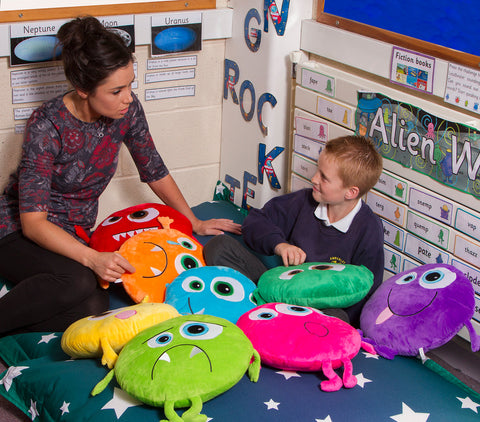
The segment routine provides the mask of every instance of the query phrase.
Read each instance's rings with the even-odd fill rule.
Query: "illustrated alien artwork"
[[[135,273],[124,273],[121,278],[126,292],[136,303],[145,302],[164,302],[166,285],[174,280],[179,274],[188,269],[205,266],[203,255],[203,246],[192,237],[169,227],[172,220],[167,217],[158,217],[163,229],[146,231],[134,236],[123,243],[119,251],[135,268]]]
[[[256,304],[252,299],[252,294],[256,286],[248,277],[233,269],[221,266],[205,266],[191,269],[183,272],[174,279],[172,283],[167,285],[165,299],[165,303],[172,305],[181,315],[194,314],[206,314],[224,318],[235,323],[242,314],[254,308]]]
[[[365,340],[373,345],[380,355],[388,359],[393,359],[395,355],[414,356],[419,355],[424,358],[423,354],[448,342],[465,326],[470,336],[472,351],[480,350],[480,338],[475,332],[470,320],[474,314],[475,306],[474,290],[470,281],[461,271],[450,265],[444,264],[426,264],[398,274],[384,281],[368,300],[361,313],[360,324]]]
[[[258,287],[254,293],[254,299],[258,305],[275,301],[303,306],[311,306],[319,309],[332,308],[344,308],[355,304],[365,297],[373,285],[373,273],[365,267],[349,264],[322,263],[314,262],[288,267],[281,266],[270,269],[262,274],[258,282]]]
[[[352,388],[357,384],[357,380],[353,373],[353,367],[351,359],[356,356],[361,348],[372,354],[376,354],[372,346],[362,341],[360,334],[351,326],[340,319],[326,315],[314,308],[304,307],[282,303],[268,303],[257,307],[241,316],[237,323],[251,341],[254,347],[259,353],[263,364],[289,371],[323,372],[327,379],[321,382],[320,388],[326,392],[338,391],[341,387]],[[344,367],[343,378],[339,377],[334,369]]]
[[[260,369],[260,357],[243,331],[234,324],[222,318],[206,315],[187,315],[174,318],[142,331],[123,348],[115,366],[93,390],[91,395],[96,395],[102,392],[114,376],[122,389],[134,398],[152,406],[163,407],[168,422],[206,422],[207,416],[201,413],[203,403],[232,388],[248,372],[249,379],[253,382],[258,381]],[[175,408],[187,408],[180,417],[176,412]]]
[[[73,358],[87,358],[102,357],[102,364],[112,368],[118,358],[118,354],[124,345],[142,330],[171,318],[179,316],[177,310],[172,306],[162,303],[142,303],[130,306],[107,311],[99,315],[95,315],[83,318],[70,325],[62,335],[61,346],[64,352]]]

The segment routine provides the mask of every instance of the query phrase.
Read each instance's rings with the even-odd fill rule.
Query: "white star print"
[[[138,406],[143,403],[135,399],[119,388],[115,387],[114,392],[112,399],[103,406],[101,410],[108,409],[113,409],[118,420],[128,408]]]
[[[28,411],[31,415],[31,420],[33,421],[39,414],[36,407],[37,403],[35,402],[31,399],[31,405]]]
[[[376,355],[371,354],[367,352],[361,352],[364,354],[365,358],[370,359],[377,359],[377,360],[379,359],[379,355],[378,354]]]
[[[470,409],[476,413],[478,413],[477,409],[480,405],[479,403],[473,402],[468,396],[463,399],[459,397],[456,398],[462,403],[462,410],[463,408],[467,409]]]
[[[428,418],[431,415],[428,413],[417,413],[404,403],[402,401],[402,413],[397,415],[391,416],[391,419],[395,420],[397,422],[426,422]]]
[[[373,381],[369,379],[368,378],[364,377],[363,373],[359,373],[361,374],[356,375],[357,381],[357,385],[358,385],[362,388],[364,388],[364,386],[367,382],[368,383]]]
[[[48,335],[42,335],[41,339],[38,343],[38,344],[42,343],[46,343],[48,344],[52,339],[57,338],[57,337],[58,336],[53,333],[52,333]]]
[[[220,184],[219,183],[216,187],[216,194],[222,194],[224,190],[224,187]]]
[[[271,398],[268,402],[264,402],[265,406],[266,405],[268,410],[273,409],[278,410],[278,405],[281,403],[277,402],[276,402],[272,399]]]
[[[291,371],[277,371],[276,373],[284,376],[286,380],[287,380],[293,377],[302,377],[297,372]]]
[[[0,298],[7,294],[9,291],[5,285],[1,288],[0,293]]]
[[[315,422],[332,422],[332,420],[329,414],[327,417],[328,418],[322,419],[315,419]]]
[[[64,413],[69,413],[69,407],[70,403],[67,403],[64,401],[60,409],[62,411],[62,415],[66,414]]]
[[[28,369],[30,367],[24,366],[20,366],[16,367],[12,366],[10,367],[9,367],[5,375],[0,381],[0,385],[3,384],[5,388],[6,391],[8,392],[12,384],[13,379],[17,377],[21,374],[24,369]]]

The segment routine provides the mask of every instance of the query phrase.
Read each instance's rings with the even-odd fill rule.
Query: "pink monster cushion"
[[[322,371],[329,380],[321,382],[321,389],[325,391],[335,391],[341,388],[343,382],[333,369],[344,366],[343,385],[348,388],[355,386],[358,380],[353,376],[351,359],[363,348],[369,352],[375,354],[373,347],[363,342],[359,333],[351,326],[338,318],[327,316],[314,308],[278,303],[268,303],[257,307],[241,316],[237,324],[245,333],[261,356],[262,363],[280,369],[294,371]]]

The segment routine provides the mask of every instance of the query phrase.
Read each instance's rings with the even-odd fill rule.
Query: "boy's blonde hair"
[[[352,135],[339,137],[328,141],[324,149],[329,158],[334,160],[338,167],[339,176],[342,180],[345,187],[355,186],[359,188],[359,197],[363,196],[377,183],[383,168],[383,162],[382,157],[371,140],[361,136]]]

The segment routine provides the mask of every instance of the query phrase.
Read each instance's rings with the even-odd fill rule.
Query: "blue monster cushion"
[[[235,323],[242,314],[254,308],[256,304],[252,301],[252,294],[256,287],[251,280],[236,270],[227,267],[217,266],[196,267],[185,271],[175,278],[171,284],[167,285],[165,303],[172,305],[181,315],[194,314],[207,314],[223,318]]]

